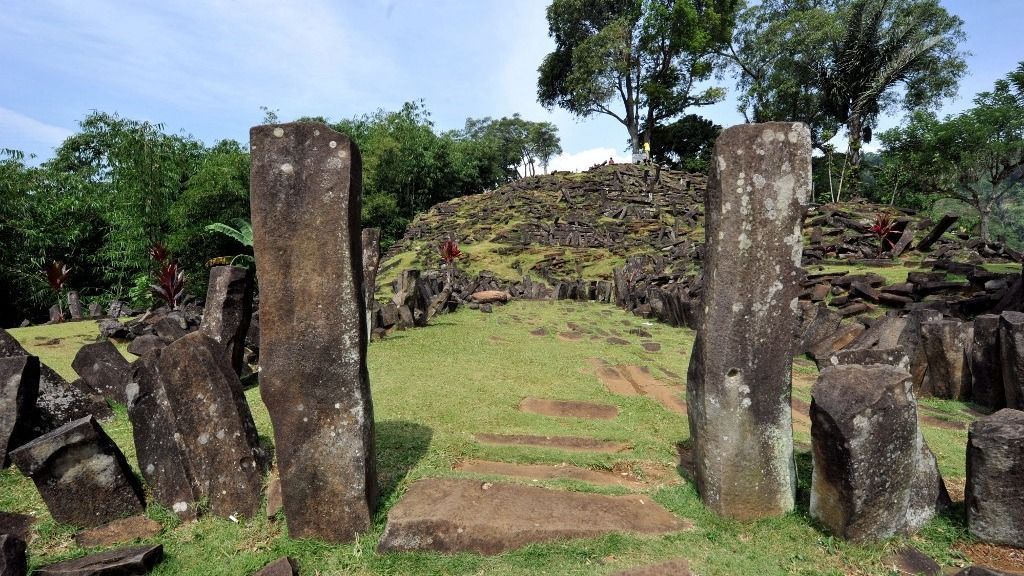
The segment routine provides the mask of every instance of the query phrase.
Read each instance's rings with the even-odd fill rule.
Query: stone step
[[[541,436],[517,434],[501,434],[479,433],[474,435],[475,440],[482,444],[510,446],[536,447],[551,448],[570,451],[614,453],[622,452],[631,448],[628,443],[598,440],[590,438],[566,436]]]
[[[680,531],[691,527],[690,523],[677,517],[644,495],[613,496],[553,490],[538,487],[460,479],[426,479],[415,483],[389,512],[387,524],[378,546],[381,553],[403,551],[474,552],[482,554],[498,554],[533,543],[573,538],[594,538],[610,533],[621,533],[654,535]]]
[[[480,460],[467,460],[457,463],[454,469],[459,471],[490,475],[496,475],[533,480],[551,480],[562,479],[575,480],[597,485],[608,486],[621,486],[633,489],[642,488],[646,486],[643,482],[637,480],[627,473],[618,473],[610,471],[588,469],[566,464],[553,465],[533,464],[519,464],[503,462]]]
[[[520,411],[548,416],[606,420],[614,419],[618,414],[618,408],[613,405],[581,401],[557,400],[528,397],[523,399],[519,405]]]
[[[689,569],[688,562],[684,559],[675,559],[655,564],[637,567],[614,573],[613,576],[690,576],[691,573]]]
[[[674,386],[655,378],[646,368],[632,365],[622,365],[612,366],[601,361],[591,363],[596,368],[596,374],[608,391],[617,394],[629,396],[647,396],[662,404],[666,409],[677,414],[686,415],[686,404],[683,398],[683,390],[681,386]]]

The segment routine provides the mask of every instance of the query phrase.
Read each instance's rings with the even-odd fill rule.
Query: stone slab
[[[148,574],[163,558],[162,544],[121,548],[53,564],[36,569],[35,576],[132,576]]]
[[[548,416],[604,420],[614,419],[618,414],[618,408],[612,405],[581,401],[559,400],[536,398],[529,397],[523,399],[518,406],[521,411]]]
[[[570,451],[612,453],[622,452],[631,448],[628,443],[611,441],[606,441],[589,438],[565,436],[542,436],[518,434],[501,434],[480,433],[473,435],[477,441],[483,444],[547,448]]]

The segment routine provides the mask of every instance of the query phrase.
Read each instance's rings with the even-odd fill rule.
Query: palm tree
[[[894,103],[893,88],[903,85],[903,106],[910,108],[934,104],[938,98],[952,93],[965,67],[962,55],[955,50],[962,35],[960,18],[951,15],[934,0],[853,0],[843,18],[845,33],[832,45],[830,57],[816,67],[825,112],[847,127],[848,148],[842,174],[856,187],[863,145],[872,141],[872,127],[881,111]]]

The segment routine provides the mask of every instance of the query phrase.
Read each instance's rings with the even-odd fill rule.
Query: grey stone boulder
[[[126,339],[131,338],[133,334],[128,326],[115,319],[110,319],[100,320],[99,327],[100,335],[105,338]]]
[[[868,542],[914,533],[950,502],[933,455],[925,443],[918,426],[917,412],[910,373],[888,366],[845,365],[823,369],[812,390],[811,421],[813,471],[809,512],[832,533],[855,542]]]
[[[27,570],[26,544],[22,539],[15,535],[11,534],[0,534],[0,576],[26,576]]]
[[[972,535],[985,542],[1024,548],[1024,412],[1011,409],[1003,409],[971,423],[968,434],[967,459],[967,481],[965,495],[965,503],[969,530]]]
[[[972,324],[947,319],[943,320],[923,322],[921,326],[921,335],[928,366],[928,377],[921,389],[922,395],[945,399],[964,400],[970,397],[971,382],[968,358],[973,337]]]
[[[140,514],[144,511],[144,500],[142,488],[121,452],[92,416],[88,416],[67,424],[18,448],[10,454],[10,458],[23,474],[31,478],[55,521],[82,527],[95,527],[122,517]]]
[[[163,348],[166,344],[160,337],[153,334],[149,334],[136,337],[127,347],[127,351],[132,354],[141,357],[151,350]]]
[[[90,388],[107,399],[123,404],[127,403],[125,390],[129,369],[129,363],[109,340],[103,340],[99,342],[88,344],[79,349],[72,363],[72,367]]]
[[[5,468],[9,465],[8,452],[30,440],[39,385],[39,370],[40,364],[38,358],[33,356],[0,357],[0,468]]]
[[[922,308],[910,311],[905,318],[904,329],[898,340],[897,347],[903,350],[910,360],[910,372],[912,376],[915,393],[919,393],[922,389],[928,374],[928,359],[925,351],[921,325],[926,322],[942,320],[942,312],[930,309]]]
[[[282,557],[266,566],[258,572],[252,576],[298,576],[299,572],[297,562],[289,557]]]

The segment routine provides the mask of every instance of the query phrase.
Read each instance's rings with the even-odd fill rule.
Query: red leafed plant
[[[895,224],[890,215],[880,212],[875,214],[875,221],[870,230],[879,238],[879,254],[888,249],[892,249],[895,245],[893,241],[889,238],[893,231]]]
[[[451,239],[447,239],[441,244],[440,253],[441,258],[446,264],[450,264],[461,255],[461,251],[460,251],[457,243]]]
[[[47,281],[54,292],[59,294],[71,272],[71,268],[59,260],[55,260],[43,268]]]
[[[176,308],[184,294],[185,280],[185,275],[178,263],[172,260],[165,246],[160,243],[156,243],[149,249],[150,257],[160,264],[155,277],[155,283],[150,286],[153,295],[163,300],[172,309]]]

